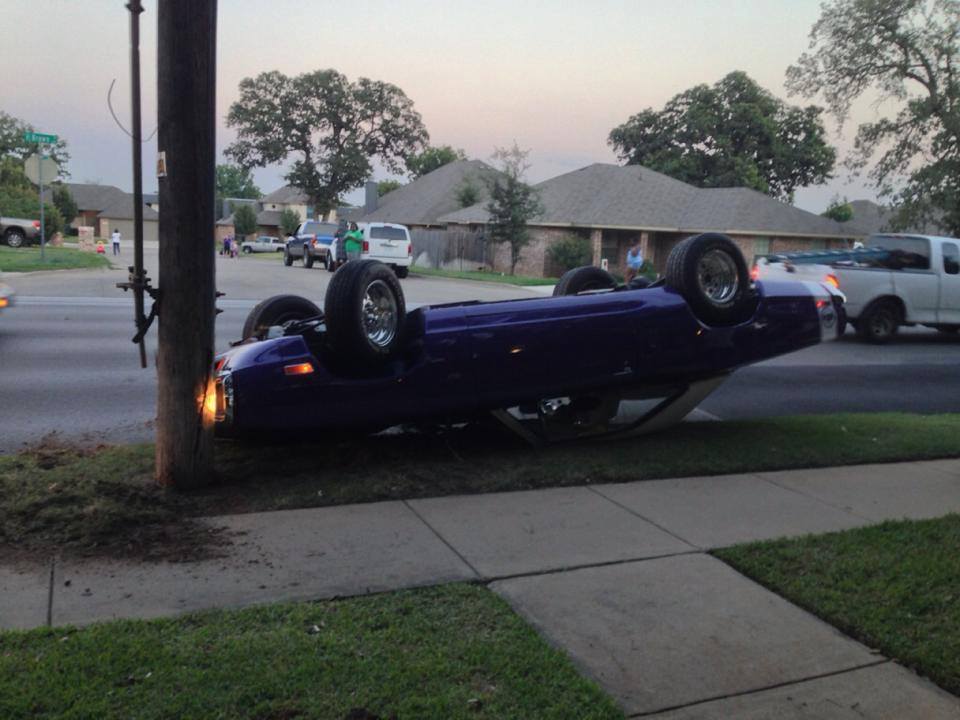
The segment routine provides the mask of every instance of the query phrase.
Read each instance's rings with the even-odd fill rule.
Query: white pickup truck
[[[845,309],[848,319],[861,338],[873,342],[884,342],[890,339],[901,325],[921,325],[952,333],[960,331],[960,239],[909,234],[879,234],[869,237],[864,248],[848,251],[827,251],[773,255],[759,258],[753,271],[754,278],[808,280],[831,283],[846,295]]]

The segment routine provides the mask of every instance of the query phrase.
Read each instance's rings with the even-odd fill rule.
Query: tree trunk
[[[162,292],[158,334],[158,407],[156,449],[156,480],[161,485],[187,489],[208,482],[213,464],[213,413],[215,405],[210,377],[214,351],[215,283],[214,246],[210,239],[214,229],[215,165],[215,96],[216,0],[159,0],[158,7],[158,149],[166,154],[166,177],[159,178],[159,196],[162,209],[159,222],[159,286]]]

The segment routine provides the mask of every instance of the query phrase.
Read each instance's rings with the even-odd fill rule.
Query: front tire
[[[309,269],[313,267],[315,259],[313,255],[309,252],[308,247],[304,246],[304,252],[303,259],[304,267]]]
[[[25,242],[25,235],[20,229],[10,228],[4,236],[4,240],[7,245],[12,248],[19,248],[23,246]]]
[[[324,265],[327,271],[333,273],[336,269],[336,263],[332,259],[331,255],[328,251],[324,261]]]
[[[737,324],[748,319],[752,306],[748,270],[742,254],[734,242],[727,236],[717,233],[704,233],[684,239],[672,250],[668,258],[665,279],[666,284],[680,293],[698,319],[705,324],[720,326]]]
[[[253,337],[261,340],[266,338],[271,327],[280,326],[292,320],[301,320],[322,315],[320,308],[311,301],[300,296],[286,294],[273,296],[264,300],[254,307],[248,315],[243,326],[242,336],[243,340]]]
[[[389,267],[376,260],[359,260],[346,263],[330,279],[325,298],[325,319],[330,346],[346,366],[364,368],[374,367],[396,356],[401,349],[402,333],[405,316],[405,302],[399,282]]]
[[[405,266],[395,266],[395,272],[396,276],[401,279],[408,277],[409,273],[409,267]]]
[[[581,292],[616,288],[616,281],[611,274],[601,268],[591,265],[571,269],[562,275],[553,291],[553,296],[560,296],[575,295]]]
[[[252,249],[249,247],[243,247],[242,249],[242,253],[246,255],[248,255],[252,253]]]
[[[881,300],[870,305],[859,317],[856,325],[858,334],[861,339],[871,343],[880,344],[888,342],[896,333],[900,324],[900,310],[892,301]]]
[[[281,252],[283,252],[283,264],[288,267],[292,266],[294,258],[289,252],[289,250],[285,249]]]

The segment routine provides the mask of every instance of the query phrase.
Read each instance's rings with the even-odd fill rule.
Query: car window
[[[926,270],[930,268],[930,248],[928,240],[921,237],[899,236],[876,235],[869,238],[867,245],[871,248],[878,249],[883,249],[889,252],[866,260],[865,264],[876,267],[895,270],[909,269],[914,270]]]
[[[301,230],[302,234],[313,235],[327,235],[332,236],[336,231],[337,225],[333,223],[310,222],[306,222]]]
[[[943,251],[943,261],[944,273],[954,275],[960,274],[960,250],[956,244],[952,243],[944,243],[942,247]]]
[[[370,237],[373,239],[396,240],[406,240],[407,238],[406,232],[404,228],[379,226],[374,226],[370,228]]]

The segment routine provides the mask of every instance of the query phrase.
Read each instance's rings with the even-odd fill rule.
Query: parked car
[[[40,220],[35,220],[19,218],[0,217],[0,237],[5,244],[13,248],[17,248],[29,243],[40,241]]]
[[[300,224],[294,236],[287,239],[284,249],[284,262],[285,266],[291,266],[296,259],[301,260],[305,268],[312,268],[316,261],[326,264],[329,251],[338,227],[336,223],[331,223],[309,220]]]
[[[10,286],[0,282],[0,311],[12,306],[15,300],[15,294],[13,290]],[[0,279],[2,279],[2,274],[0,274]]]
[[[401,423],[462,421],[488,412],[519,433],[545,440],[633,430],[649,431],[677,422],[738,367],[833,339],[843,321],[843,296],[828,285],[810,282],[750,282],[746,263],[733,241],[720,234],[703,234],[680,242],[670,255],[665,278],[644,288],[645,280],[618,286],[611,274],[592,266],[572,270],[561,278],[552,297],[491,302],[467,302],[420,307],[407,314],[400,282],[388,267],[375,259],[348,262],[334,274],[327,288],[323,313],[311,300],[293,295],[273,296],[256,305],[245,322],[242,341],[215,358],[216,426],[220,434],[310,433],[325,429],[373,431]],[[617,423],[623,399],[645,399],[655,404],[640,418],[620,428]]]
[[[244,241],[241,245],[241,252],[245,254],[271,252],[283,252],[286,244],[276,237],[268,236],[260,236],[255,239],[250,241]]]
[[[363,243],[361,259],[377,260],[391,267],[399,278],[407,278],[412,260],[412,245],[408,229],[405,225],[377,222],[357,224],[363,235]],[[342,243],[336,242],[331,245],[325,265],[329,271],[334,272],[346,260],[342,256]]]
[[[861,338],[873,342],[884,342],[890,339],[901,325],[922,325],[953,334],[960,331],[960,240],[954,238],[907,234],[877,234],[868,239],[865,247],[857,250],[783,254],[759,258],[754,273],[759,278],[803,279],[829,282],[837,286],[847,298],[845,307],[848,319]]]

